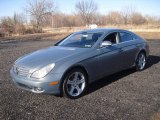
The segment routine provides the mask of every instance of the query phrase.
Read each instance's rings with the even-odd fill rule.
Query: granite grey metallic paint
[[[100,32],[105,32],[91,48],[83,48],[71,47],[53,46],[39,50],[29,54],[25,55],[17,60],[14,64],[18,66],[21,66],[26,67],[34,71],[39,69],[49,64],[54,63],[55,63],[55,66],[53,70],[47,75],[44,78],[38,79],[33,78],[29,77],[26,78],[18,76],[13,72],[13,67],[10,71],[11,76],[14,83],[19,87],[26,90],[34,92],[36,91],[32,91],[32,89],[25,88],[22,86],[18,86],[20,85],[16,83],[21,83],[27,86],[34,87],[42,87],[44,90],[43,94],[44,93],[48,93],[59,94],[60,92],[60,85],[62,85],[62,78],[67,71],[72,68],[79,66],[83,67],[86,71],[88,75],[88,82],[90,83],[103,77],[117,72],[134,66],[137,56],[141,50],[145,51],[147,57],[149,54],[149,49],[146,41],[133,33],[125,30],[115,29],[97,29],[93,30],[86,30],[87,32],[89,31]],[[130,34],[134,35],[138,38],[137,39],[122,43],[119,43],[111,46],[105,47],[100,48],[100,44],[107,35],[113,32],[126,32]],[[48,86],[49,83],[54,81],[59,81],[59,84],[54,86]],[[85,31],[81,31],[77,33],[80,33]]]

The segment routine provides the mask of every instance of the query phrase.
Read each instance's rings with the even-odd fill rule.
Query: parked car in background
[[[63,93],[64,96],[74,99],[79,97],[83,95],[85,91],[89,84],[99,79],[117,72],[133,67],[137,70],[140,71],[144,69],[146,64],[149,53],[149,47],[146,41],[137,35],[129,31],[118,29],[93,29],[91,30],[86,30],[74,33],[70,35],[64,39],[58,42],[53,46],[36,51],[23,56],[16,60],[13,66],[10,71],[12,79],[16,86],[25,90],[30,91],[36,93],[43,93],[58,94]]]

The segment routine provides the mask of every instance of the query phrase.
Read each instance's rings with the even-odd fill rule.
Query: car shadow
[[[147,69],[155,64],[159,63],[160,61],[160,56],[150,55],[147,60],[147,63],[145,69]]]
[[[85,94],[86,95],[91,93],[101,88],[117,81],[121,79],[122,78],[134,73],[135,72],[137,71],[133,68],[131,68],[126,70],[125,70],[114,74],[103,78],[94,82],[88,86],[88,88]],[[160,57],[158,56],[152,55],[151,54],[148,58],[146,66],[145,70],[146,69],[147,69],[154,65],[155,64],[156,64],[160,61]]]

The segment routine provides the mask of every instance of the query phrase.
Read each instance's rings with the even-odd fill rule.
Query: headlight
[[[44,67],[39,70],[36,71],[32,73],[31,77],[34,78],[39,78],[37,79],[45,77],[54,67],[55,65],[55,63],[52,64],[48,65]]]

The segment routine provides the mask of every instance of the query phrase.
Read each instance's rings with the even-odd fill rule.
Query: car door
[[[119,32],[120,40],[119,45],[120,43],[122,54],[123,52],[122,56],[123,60],[122,59],[123,63],[123,69],[126,69],[134,65],[136,56],[138,51],[138,47],[136,45],[136,40],[132,34],[127,32]]]
[[[99,54],[98,59],[99,57],[99,64],[98,62],[99,66],[99,73],[101,77],[106,76],[110,74],[114,73],[121,70],[123,66],[122,65],[122,61],[123,63],[122,58],[121,49],[119,47],[119,43],[118,45],[119,40],[119,36],[117,32],[114,32],[109,34],[104,38],[103,42],[104,41],[108,41],[112,42],[112,45],[110,46],[99,48]]]

